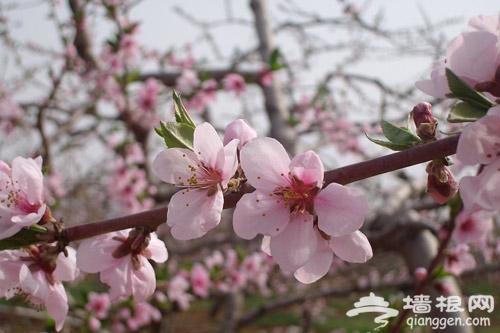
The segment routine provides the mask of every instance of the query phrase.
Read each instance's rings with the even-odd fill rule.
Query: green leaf
[[[159,135],[163,137],[168,148],[185,148],[189,149],[193,151],[193,142],[194,132],[195,128],[191,126],[184,123],[166,122],[160,122],[161,130],[155,129]]]
[[[370,137],[365,133],[365,135],[368,139],[374,143],[389,149],[396,151],[400,151],[405,150],[414,146],[413,143],[396,143],[374,139]]]
[[[457,104],[452,107],[450,113],[447,118],[448,122],[452,123],[471,122],[475,121],[482,117],[486,114],[486,110],[484,108],[476,106],[476,105],[465,102],[462,102]]]
[[[382,129],[383,133],[388,140],[393,143],[405,145],[410,144],[417,142],[423,142],[420,138],[414,134],[407,128],[403,127],[399,127],[388,122],[382,119],[381,124]]]
[[[455,221],[456,217],[460,212],[463,208],[462,200],[461,198],[460,191],[458,191],[456,195],[447,202],[447,206],[449,207],[449,213],[450,219],[451,221]]]
[[[193,130],[196,126],[194,122],[185,108],[180,97],[175,90],[172,92],[172,96],[174,101],[174,110],[176,122],[179,123],[185,124],[193,128]]]
[[[19,248],[25,246],[42,242],[38,237],[38,235],[45,234],[47,233],[47,229],[41,226],[37,225],[33,225],[29,228],[24,228],[14,235],[8,238],[0,240],[0,251],[2,250]]]
[[[435,280],[445,278],[443,277],[453,276],[453,274],[445,270],[443,266],[442,265],[438,265],[434,270],[431,275],[432,279]]]
[[[449,68],[446,68],[446,76],[450,90],[453,93],[448,97],[457,98],[474,106],[485,111],[495,105],[495,104],[483,95],[474,89],[450,70]]]
[[[270,70],[272,71],[276,71],[281,69],[285,67],[281,62],[280,64],[280,59],[281,55],[278,48],[275,48],[270,55],[269,60]]]

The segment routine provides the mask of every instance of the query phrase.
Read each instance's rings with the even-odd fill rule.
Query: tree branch
[[[391,154],[370,160],[346,166],[325,172],[324,186],[334,182],[345,185],[357,181],[435,159],[442,158],[454,154],[458,143],[459,135],[455,135],[450,137],[413,148]],[[63,232],[63,237],[69,242],[86,238],[114,231],[141,226],[145,226],[154,230],[166,221],[167,207],[152,210],[130,215],[67,228]],[[240,198],[246,193],[251,193],[254,189],[246,183],[242,190],[236,193],[232,193],[225,196],[224,209],[235,207]]]

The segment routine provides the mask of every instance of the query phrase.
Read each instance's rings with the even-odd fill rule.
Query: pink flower
[[[500,63],[500,50],[498,47],[499,39],[498,20],[488,16],[475,16],[469,22],[469,31],[463,33],[452,40],[447,49],[446,55],[446,59],[436,64],[434,69],[431,74],[431,79],[417,82],[416,87],[428,94],[437,98],[445,99],[450,92],[445,74],[445,68],[450,68],[454,73],[479,91],[488,92],[498,97],[500,96],[500,88],[497,74]]]
[[[446,256],[444,266],[445,270],[455,275],[459,276],[463,271],[471,269],[476,266],[476,261],[472,255],[469,251],[469,247],[465,244],[460,244],[455,248],[450,250]]]
[[[168,255],[164,242],[158,239],[155,233],[148,234],[137,229],[133,230],[129,229],[100,235],[81,242],[77,255],[77,266],[83,271],[90,273],[100,272],[100,280],[111,287],[109,294],[110,301],[114,301],[131,296],[138,302],[144,301],[153,294],[156,288],[155,272],[148,259],[161,263],[167,261]]]
[[[372,256],[371,247],[366,237],[358,231],[369,211],[368,204],[362,193],[356,189],[333,183],[322,189],[324,173],[323,166],[318,156],[312,150],[298,155],[291,160],[282,145],[273,138],[257,138],[245,144],[240,153],[241,165],[249,183],[257,190],[244,196],[237,204],[234,214],[234,230],[243,239],[252,239],[258,234],[265,235],[262,247],[265,252],[271,255],[283,270],[293,272],[298,280],[304,283],[311,283],[325,275],[328,271],[333,259],[333,252],[346,261],[355,262],[364,262]]]
[[[161,180],[185,188],[172,196],[168,207],[167,220],[168,225],[172,227],[172,235],[178,239],[185,240],[200,237],[219,224],[224,201],[223,194],[227,187],[227,183],[235,173],[237,166],[236,151],[238,140],[233,140],[224,147],[215,129],[208,123],[204,123],[196,127],[194,134],[194,151],[181,148],[170,148],[159,153],[153,163],[153,168]]]
[[[257,137],[257,133],[255,129],[249,124],[247,120],[243,119],[238,119],[233,121],[226,126],[224,138],[224,145],[228,144],[231,140],[235,139],[239,139],[238,148],[241,149],[243,145],[252,139]]]
[[[145,86],[140,89],[138,93],[137,103],[140,109],[145,112],[150,112],[156,108],[159,93],[161,89],[156,80],[152,78],[150,78],[145,82]]]
[[[452,238],[458,243],[480,243],[484,242],[488,234],[492,231],[493,227],[493,221],[491,217],[481,216],[478,211],[472,214],[465,211],[461,211],[457,216],[455,220],[455,228],[453,229]]]
[[[200,83],[197,72],[194,71],[189,69],[185,69],[177,79],[176,82],[176,90],[181,94],[189,95]]]
[[[487,211],[495,211],[500,209],[500,168],[500,105],[490,109],[486,115],[475,122],[467,126],[463,131],[460,137],[457,148],[457,157],[464,165],[472,165],[481,164],[485,165],[480,175],[463,177],[460,182],[461,194],[465,210],[472,212],[483,209]]]
[[[0,296],[5,297],[8,299],[16,295],[24,297],[26,301],[40,309],[46,307],[48,314],[55,320],[57,332],[62,329],[68,310],[68,299],[62,281],[72,281],[78,276],[79,272],[76,266],[75,250],[71,248],[66,248],[68,254],[67,258],[63,253],[53,254],[54,247],[47,245],[31,246],[22,250],[8,250],[0,251]]]
[[[234,91],[237,96],[240,96],[246,89],[246,84],[244,79],[241,75],[233,73],[230,73],[225,76],[224,81],[224,89],[227,91]]]
[[[85,306],[85,310],[92,312],[95,316],[95,318],[102,319],[106,318],[111,304],[108,294],[100,293],[90,292],[88,296],[88,302]]]
[[[181,310],[185,310],[189,308],[190,303],[193,298],[194,297],[186,292],[189,288],[189,284],[188,280],[181,275],[176,275],[169,281],[167,293],[170,302],[176,302]]]
[[[147,302],[143,302],[136,305],[134,309],[134,315],[127,318],[126,322],[131,331],[137,331],[142,327],[148,325],[153,321],[158,322],[161,318],[161,314],[159,310]]]
[[[195,263],[192,269],[190,278],[192,287],[194,294],[204,298],[208,297],[209,293],[209,290],[211,283],[209,272],[199,263]]]
[[[28,227],[39,222],[46,212],[47,208],[43,200],[43,176],[41,171],[42,161],[41,157],[34,159],[28,158],[16,157],[12,163],[12,169],[4,162],[0,160],[0,239],[6,238],[15,234],[23,228]]]

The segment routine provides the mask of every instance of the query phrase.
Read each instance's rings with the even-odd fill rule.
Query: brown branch
[[[325,186],[333,182],[345,185],[357,181],[435,159],[455,154],[459,136],[457,135],[420,146],[367,161],[354,164],[325,172]],[[156,209],[135,214],[68,228],[64,230],[64,237],[69,242],[86,238],[109,232],[141,226],[145,226],[154,230],[160,225],[166,222],[167,207]],[[224,204],[224,208],[230,208],[235,207],[240,198],[246,193],[252,192],[254,189],[246,183],[241,192],[226,195]]]
[[[270,123],[270,136],[275,138],[282,143],[285,148],[289,153],[294,154],[297,150],[297,132],[287,123],[291,115],[285,104],[281,83],[278,76],[274,75],[271,85],[267,86],[262,86],[262,90],[265,102],[265,107]],[[262,61],[267,63],[271,54],[275,48],[274,36],[270,22],[269,14],[264,0],[250,0],[250,6],[254,15],[256,32],[259,42],[259,53]]]

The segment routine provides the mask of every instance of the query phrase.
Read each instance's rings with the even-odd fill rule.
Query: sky
[[[223,20],[229,16],[244,23],[214,29],[221,52],[224,56],[230,56],[235,49],[245,50],[256,42],[255,34],[251,25],[252,15],[248,5],[249,1],[237,0],[144,0],[133,10],[131,19],[140,21],[140,40],[147,45],[165,51],[172,47],[177,48],[185,46],[189,41],[196,59],[207,58],[214,67],[221,66],[209,44],[198,40],[203,31],[197,26],[174,8],[179,8],[197,22],[211,22]],[[401,28],[411,26],[423,26],[426,19],[435,22],[453,18],[459,20],[444,29],[445,41],[449,41],[455,36],[466,29],[466,22],[471,16],[481,14],[497,16],[500,10],[500,3],[496,0],[372,0],[354,0],[350,2],[361,8],[368,19],[383,13],[381,28]],[[0,6],[4,7],[12,3],[22,4],[20,9],[9,12],[8,19],[15,23],[16,28],[11,33],[22,41],[34,41],[46,47],[59,48],[59,43],[56,29],[48,22],[46,7],[38,5],[38,0],[0,0]],[[428,59],[410,58],[412,59],[378,59],[376,66],[366,62],[355,69],[360,72],[368,72],[396,82],[421,79],[421,74],[430,71],[431,64]],[[276,22],[283,20],[284,14],[283,4],[289,7],[294,4],[307,11],[319,13],[325,17],[338,15],[340,6],[338,0],[270,0],[268,2],[272,20]],[[11,60],[6,60],[4,51],[0,48],[0,80],[5,80],[11,75],[16,75],[18,70]],[[320,65],[311,69],[310,84],[324,70],[334,66],[330,58],[318,58]],[[103,38],[112,34],[112,27],[91,17],[89,25],[97,24],[94,33]],[[297,52],[286,37],[278,40],[285,52]],[[23,93],[23,98],[27,100],[36,95],[35,91],[27,89]],[[230,110],[236,101],[229,99],[224,100],[226,110]],[[61,20],[64,19],[66,0],[61,0]],[[229,13],[225,5],[230,4]]]

